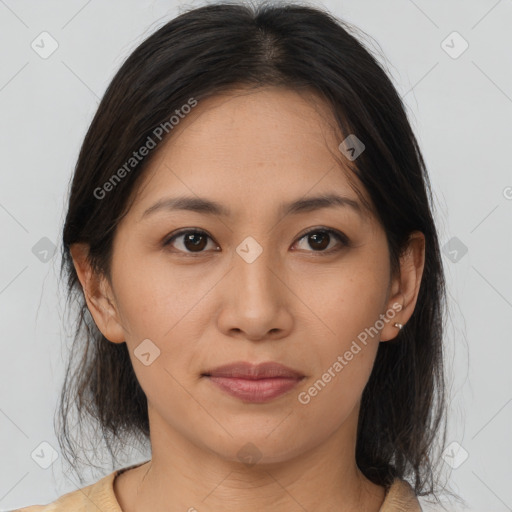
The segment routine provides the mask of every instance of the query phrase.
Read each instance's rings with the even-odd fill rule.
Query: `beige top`
[[[19,509],[11,512],[123,512],[116,498],[113,485],[115,477],[126,470],[139,466],[141,464],[137,464],[112,472],[95,483],[63,495],[55,501],[46,505],[35,505]],[[396,478],[386,492],[385,500],[378,512],[422,512],[421,508],[413,489],[407,481]]]

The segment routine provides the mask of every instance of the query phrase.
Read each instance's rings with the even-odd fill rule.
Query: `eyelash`
[[[326,250],[322,250],[316,251],[312,250],[306,252],[312,252],[319,255],[329,255],[339,251],[344,247],[349,247],[351,244],[347,236],[343,233],[333,229],[321,227],[316,227],[299,236],[295,243],[301,240],[311,234],[316,233],[324,233],[334,237],[341,243],[341,247],[337,247]],[[207,232],[199,229],[193,229],[187,228],[174,233],[171,237],[164,240],[163,245],[165,247],[170,246],[171,243],[179,237],[188,234],[204,235],[213,240]],[[206,251],[200,251],[196,252],[177,250],[178,253],[182,253],[194,257],[204,254]]]

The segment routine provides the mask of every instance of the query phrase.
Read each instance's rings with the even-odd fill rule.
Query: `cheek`
[[[162,342],[173,338],[173,332],[181,331],[186,323],[186,318],[190,315],[197,316],[197,308],[211,287],[211,283],[200,276],[192,275],[190,268],[182,268],[165,263],[165,258],[147,258],[139,260],[135,258],[124,258],[117,268],[115,277],[117,285],[116,292],[120,315],[133,344],[140,339],[153,338]],[[139,263],[144,260],[144,264]]]
[[[380,271],[373,270],[366,264],[355,264],[336,271],[330,271],[324,276],[317,274],[310,284],[307,305],[314,312],[312,316],[315,326],[309,353],[316,360],[315,373],[310,380],[314,385],[309,394],[312,402],[323,403],[326,408],[333,401],[339,401],[341,406],[351,409],[358,400],[371,373],[380,341],[378,323],[387,294],[386,268]],[[302,288],[301,294],[305,294],[306,288]],[[340,410],[339,415],[345,414]]]
[[[363,390],[371,373],[379,344],[379,331],[375,327],[375,323],[379,316],[380,310],[378,301],[356,301],[344,300],[337,308],[324,309],[322,318],[330,329],[324,329],[321,336],[315,337],[315,341],[310,348],[311,354],[317,354],[317,364],[311,380],[315,382],[316,388],[323,393],[325,401],[338,400],[342,397],[349,407],[356,402]],[[328,388],[327,394],[323,388]]]
[[[388,284],[386,268],[362,257],[347,259],[337,268],[332,267],[321,273],[316,273],[308,278],[301,277],[296,286],[297,294],[303,301],[320,326],[331,339],[339,340],[335,348],[341,350],[361,333],[375,325],[385,305]]]
[[[212,315],[205,311],[209,304],[207,295],[213,284],[209,280],[191,276],[191,267],[183,269],[162,264],[160,259],[145,258],[143,266],[136,257],[122,259],[115,270],[116,294],[118,309],[125,332],[125,338],[135,372],[143,389],[151,394],[151,390],[160,390],[162,386],[179,392],[179,387],[166,370],[177,377],[180,382],[193,382],[197,375],[186,371],[195,367],[194,361],[200,348],[198,344],[202,338],[201,334]],[[158,354],[150,365],[146,366],[139,356],[142,352],[142,347],[151,354],[149,360],[153,359],[153,354]]]
[[[315,365],[316,369],[312,374],[298,396],[296,409],[298,421],[304,430],[314,432],[317,440],[323,439],[345,424],[347,429],[351,429],[357,424],[358,406],[361,396],[371,374],[379,344],[377,342],[361,343],[354,337],[349,335],[349,331],[358,331],[354,327],[343,325],[340,317],[337,336],[327,335],[309,348],[311,356],[315,355],[319,360]],[[346,320],[353,323],[354,319],[347,315]]]
[[[307,424],[313,418],[323,417],[323,421],[320,430],[326,435],[346,421],[356,407],[371,374],[379,345],[378,337],[370,338],[365,330],[373,324],[372,316],[365,307],[365,303],[358,304],[347,300],[343,306],[324,312],[324,317],[335,334],[324,330],[322,336],[315,337],[315,341],[309,348],[309,359],[315,362],[315,368],[298,398],[301,405],[299,409],[302,420]]]
[[[195,381],[195,376],[189,370],[194,367],[194,358],[198,349],[194,341],[200,338],[198,332],[202,327],[199,322],[190,322],[194,318],[195,306],[201,297],[197,295],[202,291],[190,286],[180,286],[179,282],[171,282],[146,268],[144,270],[125,275],[124,281],[120,280],[118,304],[126,334],[126,342],[133,368],[139,383],[146,394],[149,401],[167,403],[185,400],[182,385],[189,389]],[[117,279],[123,279],[120,274]]]

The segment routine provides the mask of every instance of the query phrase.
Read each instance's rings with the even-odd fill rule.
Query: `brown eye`
[[[329,244],[331,238],[329,234],[325,232],[317,232],[308,235],[308,242],[312,248],[322,250],[326,248]]]
[[[308,232],[299,238],[299,242],[305,240],[309,248],[305,247],[305,251],[329,254],[349,245],[349,240],[343,233],[330,229],[317,229]],[[209,241],[213,241],[211,237],[205,232],[200,230],[190,230],[181,231],[175,234],[162,244],[164,247],[171,246],[177,250],[174,252],[181,252],[187,254],[200,254],[206,251]],[[214,248],[219,248],[214,243]],[[338,242],[337,246],[333,241]]]
[[[178,251],[187,253],[199,253],[204,252],[205,247],[208,245],[208,239],[211,239],[208,234],[203,231],[191,230],[183,231],[175,234],[162,245],[167,246],[177,246]],[[174,245],[175,240],[177,243]]]
[[[330,253],[340,249],[342,247],[331,247],[327,250],[326,250],[330,245],[333,239],[337,240],[339,245],[344,246],[348,246],[349,244],[348,238],[342,233],[329,229],[315,229],[307,233],[300,238],[298,241],[305,240],[309,247],[313,249],[313,252],[319,252]]]

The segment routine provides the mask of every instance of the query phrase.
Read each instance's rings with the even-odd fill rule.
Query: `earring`
[[[400,331],[403,327],[403,324],[398,323],[394,323],[395,328],[396,326]]]

